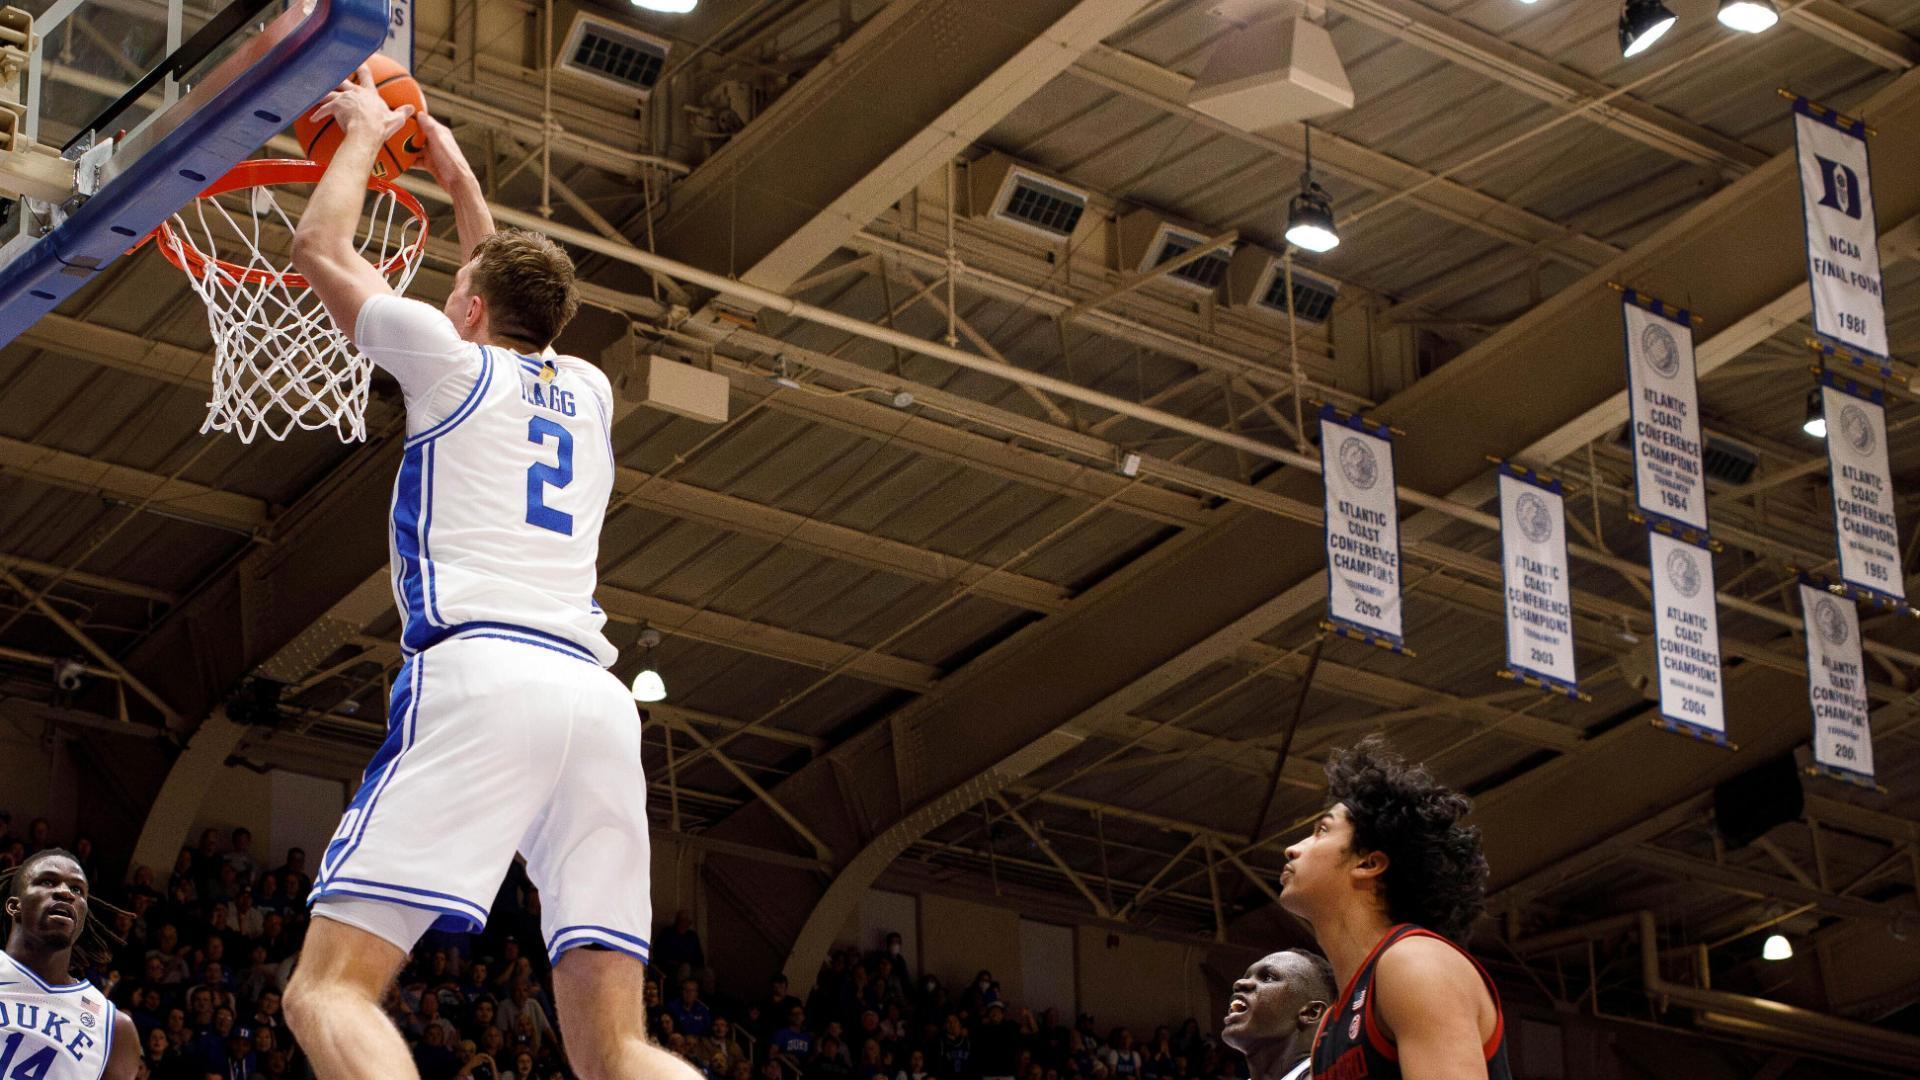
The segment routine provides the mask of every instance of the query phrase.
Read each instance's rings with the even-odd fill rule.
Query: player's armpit
[[[1379,958],[1374,983],[1375,1019],[1395,1043],[1403,1076],[1408,1080],[1485,1080],[1488,1076],[1481,1023],[1483,1009],[1491,1013],[1492,1001],[1471,962],[1446,943],[1426,937],[1410,937],[1394,944]]]

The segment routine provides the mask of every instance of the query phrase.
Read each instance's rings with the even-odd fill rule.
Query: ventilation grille
[[[1292,275],[1293,313],[1301,321],[1323,324],[1330,315],[1338,295],[1336,286],[1296,272]],[[1266,290],[1258,301],[1259,305],[1284,316],[1288,312],[1287,289],[1287,276],[1283,269],[1276,265]]]
[[[576,19],[561,52],[558,67],[565,71],[632,92],[643,98],[647,97],[660,77],[668,54],[668,43],[655,38],[583,15]]]
[[[1706,475],[1734,485],[1745,485],[1757,470],[1758,458],[1754,451],[1740,444],[1714,436],[1708,435],[1703,451],[1703,465]]]
[[[1210,291],[1216,290],[1226,277],[1230,263],[1230,253],[1224,250],[1216,250],[1170,272],[1168,276]],[[1167,235],[1154,265],[1161,265],[1186,253],[1198,245],[1200,241],[1181,235]]]
[[[1062,238],[1071,237],[1087,208],[1087,197],[1082,193],[1048,183],[1021,172],[1014,172],[1004,206],[995,213],[996,217]]]

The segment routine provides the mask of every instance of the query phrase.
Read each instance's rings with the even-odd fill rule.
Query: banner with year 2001
[[[1705,533],[1708,524],[1691,314],[1628,289],[1622,303],[1637,508],[1644,514]]]
[[[1503,463],[1498,475],[1507,639],[1507,666],[1513,674],[1530,677],[1548,687],[1572,694],[1578,694],[1574,647],[1571,585],[1568,570],[1564,502],[1560,483]]]
[[[1803,615],[1813,728],[1812,756],[1816,767],[1857,783],[1871,784],[1874,770],[1870,726],[1870,704],[1867,694],[1858,611],[1854,601],[1803,581],[1798,585]]]
[[[1889,354],[1880,257],[1865,124],[1797,96],[1793,107],[1815,332],[1852,350],[1883,359]]]
[[[1884,602],[1905,605],[1904,573],[1889,465],[1885,413],[1880,393],[1824,372],[1819,381],[1826,427],[1839,563],[1842,580]]]
[[[1386,427],[1323,405],[1320,422],[1328,578],[1328,614],[1335,627],[1398,649],[1403,646],[1401,563],[1391,433]]]
[[[1704,547],[1654,531],[1649,532],[1655,636],[1662,720],[1668,725],[1724,744],[1725,740],[1724,689],[1716,609],[1716,593],[1711,553]]]

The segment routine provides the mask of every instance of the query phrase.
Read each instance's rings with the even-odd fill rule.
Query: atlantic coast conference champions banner
[[[1391,433],[1386,428],[1323,406],[1320,416],[1327,547],[1329,617],[1335,624],[1366,632],[1397,648],[1403,644],[1402,577]]]
[[[1710,552],[1702,547],[1650,530],[1650,568],[1653,588],[1654,620],[1660,680],[1660,709],[1664,720],[1721,741],[1725,739],[1724,690],[1716,611],[1716,592]]]
[[[1637,506],[1643,514],[1706,532],[1708,524],[1691,316],[1628,289],[1623,306]]]
[[[1813,761],[1821,768],[1838,771],[1870,783],[1873,773],[1870,716],[1857,607],[1852,600],[1802,582],[1799,587],[1804,622],[1813,728]]]
[[[1516,475],[1505,465],[1499,473],[1508,669],[1570,692],[1576,689],[1571,587],[1567,560],[1564,502],[1559,483]]]
[[[1815,332],[1853,350],[1883,358],[1889,353],[1882,289],[1882,276],[1865,125],[1804,99],[1794,99],[1796,146],[1802,192]]]
[[[1866,390],[1827,374],[1820,377],[1835,516],[1836,538],[1841,576],[1847,584],[1903,604],[1905,595],[1901,553],[1889,467],[1885,413],[1877,391]]]

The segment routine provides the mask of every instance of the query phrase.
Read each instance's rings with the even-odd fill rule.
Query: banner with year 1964
[[[1708,524],[1691,314],[1627,289],[1622,303],[1635,476],[1636,505],[1643,514],[1705,532]]]

